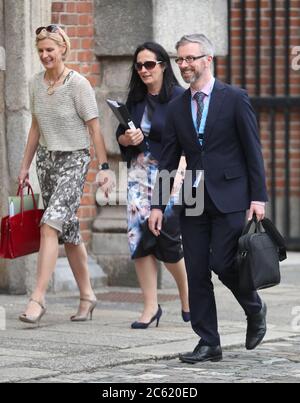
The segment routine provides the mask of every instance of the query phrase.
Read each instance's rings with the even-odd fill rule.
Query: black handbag
[[[149,227],[149,223],[148,218],[141,224],[142,236],[142,241],[144,250],[150,250],[155,247],[156,243],[157,243],[157,239],[154,234],[150,231]]]
[[[238,242],[237,267],[239,275],[239,287],[242,292],[247,292],[271,287],[279,284],[281,280],[279,262],[287,258],[284,239],[270,220],[266,218],[259,222],[254,215],[254,218],[248,222]],[[254,223],[254,232],[249,232]]]

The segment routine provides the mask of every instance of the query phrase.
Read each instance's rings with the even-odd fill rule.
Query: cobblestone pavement
[[[205,363],[192,365],[184,364],[177,359],[153,361],[142,363],[137,363],[108,368],[93,373],[77,374],[48,378],[47,382],[69,382],[118,383],[176,383],[180,388],[180,384],[189,383],[300,383],[300,336],[280,341],[266,343],[261,346],[251,353],[242,348],[231,348],[224,351],[224,360],[217,363]],[[46,381],[42,379],[37,382],[44,382]]]
[[[156,383],[162,384],[175,383],[179,386],[184,383],[229,382],[300,382],[300,282],[299,259],[293,265],[287,265],[282,268],[282,282],[280,286],[263,291],[261,295],[268,307],[268,330],[263,344],[250,353],[244,349],[246,326],[246,317],[228,290],[219,282],[215,280],[215,289],[217,301],[220,333],[224,352],[224,361],[217,363],[207,363],[191,365],[180,363],[178,359],[178,353],[192,350],[199,340],[188,325],[181,320],[181,309],[176,290],[161,290],[159,297],[164,312],[158,328],[153,326],[146,330],[135,331],[130,328],[130,323],[136,319],[142,307],[137,298],[140,291],[136,289],[110,288],[99,290],[99,303],[91,321],[80,323],[74,323],[69,320],[70,315],[76,311],[79,296],[72,294],[47,295],[47,314],[43,317],[40,327],[27,325],[17,320],[27,301],[27,296],[0,295],[0,383],[29,383],[33,382],[56,383],[66,382],[71,383],[145,383],[150,387]],[[118,301],[118,296],[123,298]]]

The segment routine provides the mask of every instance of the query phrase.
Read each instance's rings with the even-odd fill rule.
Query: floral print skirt
[[[136,259],[150,255],[154,255],[159,260],[168,263],[176,263],[183,258],[183,253],[180,230],[179,215],[176,209],[174,209],[174,203],[179,190],[172,192],[169,202],[164,214],[164,221],[161,235],[156,238],[153,236],[150,242],[145,242],[145,237],[151,237],[151,233],[149,234],[147,219],[149,218],[151,210],[151,200],[158,170],[158,161],[154,159],[150,153],[146,152],[140,154],[131,161],[128,177],[128,202],[127,206],[128,222],[128,234],[129,246],[132,259]]]
[[[90,153],[88,149],[68,152],[58,151],[48,151],[46,147],[39,146],[37,152],[36,163],[37,173],[42,194],[45,211],[41,221],[41,225],[45,223],[59,231],[59,243],[69,243],[77,245],[81,243],[81,239],[79,225],[79,221],[76,215],[83,192],[84,185],[90,162]]]

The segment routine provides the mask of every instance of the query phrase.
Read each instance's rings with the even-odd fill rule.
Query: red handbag
[[[1,227],[0,257],[8,259],[12,259],[34,253],[38,252],[40,247],[40,222],[44,212],[44,210],[37,208],[32,188],[29,184],[27,184],[29,194],[29,190],[33,199],[34,210],[24,211],[23,189],[19,185],[17,196],[21,196],[21,211],[19,214],[12,216],[7,216],[2,218]]]

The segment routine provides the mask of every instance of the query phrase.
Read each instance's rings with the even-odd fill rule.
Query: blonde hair
[[[70,40],[68,36],[62,28],[58,27],[58,31],[52,33],[47,31],[46,28],[42,29],[40,33],[36,36],[36,46],[37,48],[39,42],[45,39],[49,39],[53,40],[56,44],[63,47],[65,46],[66,50],[64,54],[63,53],[63,58],[64,60],[69,56],[71,48]]]

